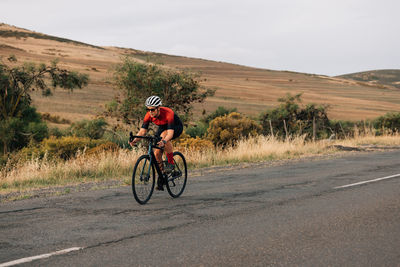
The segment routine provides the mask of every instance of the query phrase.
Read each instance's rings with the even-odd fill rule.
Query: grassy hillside
[[[197,105],[194,113],[198,115],[204,110],[208,112],[213,111],[219,106],[224,106],[228,108],[236,107],[240,112],[254,116],[267,109],[274,107],[278,104],[277,99],[288,93],[303,93],[303,103],[330,104],[329,118],[356,120],[376,117],[390,111],[400,111],[400,91],[395,84],[383,85],[346,79],[342,77],[332,77],[310,74],[252,68],[233,64],[141,51],[127,48],[109,47],[97,47],[79,42],[37,33],[5,24],[0,24],[0,56],[6,58],[13,53],[20,61],[49,62],[55,58],[59,58],[59,65],[67,68],[89,74],[91,81],[88,87],[70,94],[59,89],[54,96],[49,98],[44,98],[39,95],[33,95],[34,103],[40,112],[47,112],[55,116],[67,119],[73,122],[85,118],[91,118],[102,111],[104,104],[112,99],[116,92],[110,82],[113,66],[121,61],[122,56],[129,55],[141,62],[163,63],[165,67],[191,70],[202,74],[202,78],[206,79],[202,85],[217,89],[215,96],[208,99],[205,103]]]
[[[396,69],[389,69],[385,70],[375,70],[355,73],[338,76],[340,78],[349,79],[367,83],[371,85],[375,85],[388,86],[395,87],[400,89],[400,70]]]

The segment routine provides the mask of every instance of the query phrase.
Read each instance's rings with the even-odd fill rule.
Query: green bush
[[[277,100],[282,103],[277,108],[269,110],[260,115],[260,119],[263,130],[263,134],[267,135],[271,134],[278,136],[287,137],[293,135],[302,135],[306,134],[307,138],[310,139],[314,137],[314,126],[315,128],[315,139],[327,138],[332,133],[329,129],[329,120],[327,114],[327,106],[311,104],[309,104],[304,107],[300,107],[299,103],[301,102],[301,93],[294,96],[287,94],[286,97]]]
[[[200,137],[200,138],[206,135],[208,127],[208,124],[205,123],[200,121],[195,126],[191,126],[186,129],[185,131],[189,136],[193,138]]]
[[[70,132],[73,136],[82,137],[86,137],[92,139],[101,139],[103,136],[105,132],[107,124],[104,118],[97,118],[99,119],[89,120],[83,120],[72,124],[70,128]]]
[[[233,112],[237,112],[237,108],[228,109],[224,107],[220,106],[215,110],[215,111],[208,115],[204,115],[195,125],[187,127],[188,128],[184,131],[193,138],[197,137],[202,138],[206,136],[208,127],[209,127],[209,123],[214,119],[222,116],[227,115]],[[205,111],[202,112],[205,113]]]
[[[102,139],[116,144],[121,148],[130,148],[129,141],[129,135],[127,130],[119,129],[116,129],[112,130],[107,130],[104,134],[102,138]]]
[[[49,132],[48,133],[50,137],[52,136],[58,138],[68,135],[65,132],[65,131],[58,129],[60,128],[54,127],[53,128],[49,128]]]
[[[42,149],[50,154],[49,155],[64,159],[69,159],[75,156],[78,151],[84,151],[85,149],[89,149],[104,143],[107,141],[101,140],[94,140],[84,137],[85,138],[79,137],[62,137],[60,138],[48,138],[43,140],[41,144]]]
[[[37,113],[35,108],[31,107],[26,107],[21,113],[21,117],[16,117],[0,120],[0,138],[2,142],[0,142],[0,147],[5,153],[20,149],[27,145],[31,142],[38,142],[42,141],[46,137],[48,137],[48,129],[46,123],[41,121],[40,115]],[[4,149],[4,144],[6,144],[7,149]]]
[[[336,139],[343,139],[347,138],[355,136],[354,135],[354,126],[357,125],[356,122],[347,121],[341,120],[330,120],[329,126],[333,133],[335,133],[336,137]]]
[[[378,130],[378,134],[383,134],[385,131],[389,130],[393,132],[399,132],[400,130],[400,112],[391,112],[377,118],[373,121],[374,128]]]
[[[237,110],[236,108],[228,109],[222,106],[219,106],[214,112],[208,115],[203,117],[201,120],[203,122],[208,125],[212,120],[218,117],[219,117],[230,114],[230,113],[237,112]]]
[[[210,122],[210,125],[207,131],[207,138],[213,142],[213,144],[218,146],[220,145],[224,147],[228,145],[232,145],[236,142],[242,138],[246,138],[250,136],[255,136],[260,134],[262,130],[261,126],[257,124],[257,122],[246,117],[243,117],[240,113],[234,112],[227,115],[222,116],[216,118]]]
[[[89,149],[84,153],[87,155],[98,155],[104,152],[115,152],[119,150],[120,148],[118,145],[112,142],[108,142],[104,143]]]
[[[85,149],[89,149],[98,146],[107,142],[108,141],[102,140],[94,140],[87,138],[76,137],[70,136],[65,137],[57,138],[56,137],[52,137],[44,139],[39,145],[32,145],[24,148],[18,153],[17,157],[21,159],[29,159],[37,157],[42,159],[47,152],[47,158],[54,159],[60,159],[67,160],[76,156],[79,151],[83,152]]]

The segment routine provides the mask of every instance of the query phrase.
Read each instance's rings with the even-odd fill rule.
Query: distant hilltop
[[[398,69],[388,69],[386,70],[374,70],[368,71],[349,74],[343,75],[338,76],[338,77],[348,79],[350,79],[362,82],[367,82],[379,85],[386,85],[395,87],[400,89],[400,70]]]
[[[377,117],[391,111],[400,111],[400,86],[399,82],[400,70],[379,70],[331,77],[323,75],[255,68],[236,64],[138,50],[131,48],[125,48],[109,46],[98,46],[64,38],[48,35],[2,23],[0,23],[0,57],[5,64],[12,54],[20,62],[49,63],[56,59],[61,67],[88,74],[90,78],[89,87],[72,94],[68,94],[59,89],[53,97],[48,98],[32,95],[34,103],[39,112],[46,113],[66,119],[72,122],[84,119],[89,119],[101,112],[105,104],[112,100],[116,92],[113,87],[112,80],[113,69],[124,57],[128,56],[138,62],[144,63],[159,64],[164,68],[169,68],[194,72],[201,75],[202,85],[216,90],[215,95],[206,99],[205,103],[195,104],[194,113],[198,117],[205,113],[213,112],[220,106],[227,108],[235,108],[243,114],[256,117],[265,110],[277,107],[281,103],[277,100],[289,93],[293,95],[302,93],[302,105],[312,103],[329,105],[329,118],[336,119],[357,120]]]

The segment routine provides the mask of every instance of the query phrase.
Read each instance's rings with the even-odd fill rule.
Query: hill
[[[349,74],[337,76],[337,77],[341,78],[354,80],[356,81],[368,83],[369,85],[382,86],[388,86],[395,87],[400,89],[400,70],[396,69],[389,69],[385,70],[374,70]]]
[[[48,63],[58,57],[60,66],[89,74],[91,81],[88,87],[70,94],[59,89],[53,97],[46,98],[33,94],[34,103],[40,112],[48,112],[66,119],[73,121],[92,117],[101,112],[106,102],[110,101],[116,92],[110,82],[113,66],[121,61],[121,57],[129,55],[141,62],[161,63],[166,67],[189,70],[200,73],[205,80],[202,85],[217,89],[214,97],[209,98],[206,102],[195,107],[195,114],[199,115],[204,110],[208,112],[213,111],[219,106],[224,106],[228,108],[236,107],[239,111],[249,115],[255,116],[266,109],[275,107],[278,103],[277,99],[288,93],[303,93],[303,103],[329,104],[331,107],[329,111],[330,118],[355,120],[376,117],[390,111],[400,111],[400,91],[395,84],[387,84],[383,85],[346,79],[348,77],[333,77],[311,74],[259,69],[221,62],[142,51],[128,48],[110,47],[102,47],[34,32],[5,24],[0,24],[0,55],[3,59],[15,54],[19,61],[43,62]]]

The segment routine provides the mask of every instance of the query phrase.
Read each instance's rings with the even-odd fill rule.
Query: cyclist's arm
[[[141,128],[137,134],[137,136],[145,136],[147,132],[147,129],[143,128]],[[133,138],[135,139],[131,142],[130,143],[131,146],[133,146],[136,142],[140,140],[140,138]]]
[[[171,140],[172,140],[174,133],[174,129],[167,129],[167,134],[163,140],[165,140],[167,142]]]

